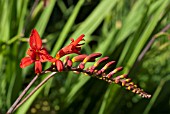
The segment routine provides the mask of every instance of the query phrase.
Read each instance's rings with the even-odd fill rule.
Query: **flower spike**
[[[145,98],[149,98],[152,96],[151,95],[145,92],[131,81],[131,79],[127,77],[127,74],[123,74],[118,76],[115,76],[115,74],[123,69],[123,67],[118,67],[109,72],[108,73],[108,68],[115,64],[115,61],[111,61],[106,63],[101,69],[98,69],[98,66],[105,62],[110,58],[108,57],[103,57],[96,61],[94,60],[102,55],[101,53],[93,53],[89,55],[83,54],[80,53],[81,47],[84,44],[79,44],[80,41],[84,40],[84,34],[81,35],[75,40],[71,38],[71,43],[60,50],[57,53],[55,58],[51,57],[48,53],[46,49],[42,47],[42,41],[38,33],[35,29],[33,29],[30,36],[30,47],[27,51],[27,57],[25,57],[21,60],[20,67],[23,68],[35,62],[35,72],[37,73],[41,73],[42,71],[42,62],[46,62],[48,61],[53,63],[51,67],[49,68],[53,69],[50,71],[55,71],[55,70],[59,72],[68,71],[72,71],[76,73],[82,73],[90,76],[96,78],[103,80],[109,83],[113,83],[118,84],[123,87],[139,95]],[[60,58],[68,54],[72,54],[73,53],[79,54],[71,59],[68,55],[64,60],[64,62],[60,60]],[[85,68],[85,64],[88,62],[96,62],[91,66]],[[73,64],[76,62],[80,62],[78,66],[74,67]]]
[[[108,61],[108,57],[104,57],[98,60],[95,64],[91,66],[86,69],[85,70],[85,65],[86,63],[92,61],[90,60],[94,60],[98,57],[102,55],[99,53],[94,53],[89,55],[79,55],[72,58],[72,62],[67,56],[66,59],[67,63],[65,67],[66,67],[68,71],[72,71],[76,73],[80,73],[81,72],[85,74],[93,77],[96,78],[103,80],[109,83],[113,83],[118,84],[123,87],[124,87],[128,90],[132,91],[132,92],[137,94],[142,97],[146,98],[150,98],[151,96],[151,95],[145,92],[132,82],[130,78],[127,77],[127,74],[123,74],[115,77],[112,76],[123,69],[123,67],[120,67],[116,68],[110,72],[108,73],[106,73],[106,70],[116,62],[114,61],[109,62],[101,69],[96,69],[100,64],[101,63],[106,61],[107,59]],[[77,67],[73,67],[72,64],[73,62],[77,62],[78,61],[82,61]],[[69,61],[69,65],[68,63]]]

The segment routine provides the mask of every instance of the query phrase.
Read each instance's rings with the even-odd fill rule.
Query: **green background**
[[[170,72],[170,52],[169,29],[164,33],[159,33],[163,28],[168,25],[170,21],[170,17],[169,13],[170,9],[170,0],[73,0],[0,0],[0,113],[5,113],[22,91],[35,75],[33,65],[32,65],[22,70],[19,66],[20,60],[24,57],[29,46],[27,42],[32,28],[36,28],[43,40],[43,45],[48,51],[54,57],[58,50],[69,43],[71,37],[75,39],[82,34],[85,34],[85,44],[82,48],[82,53],[90,54],[94,52],[99,52],[113,60],[117,61],[116,67],[123,66],[124,70],[120,73],[128,73],[130,78],[144,90],[152,95],[152,99],[144,99],[121,87],[115,84],[109,84],[103,81],[83,75],[84,74],[78,75],[71,72],[59,73],[51,79],[24,104],[14,113],[19,114],[29,113],[44,114],[56,114],[139,114],[166,114],[170,113],[170,92],[169,88]],[[149,46],[149,50],[141,56],[142,51]],[[43,64],[43,69],[48,68],[50,64]],[[31,90],[42,80],[40,78],[34,85]],[[150,46],[151,39],[155,41]]]

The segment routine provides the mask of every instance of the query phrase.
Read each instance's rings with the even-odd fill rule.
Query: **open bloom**
[[[82,47],[80,46],[84,44],[78,44],[80,43],[78,42],[82,41],[85,35],[83,34],[80,36],[74,41],[75,40],[71,38],[70,40],[73,41],[67,46],[66,46],[60,50],[58,52],[56,55],[56,59],[58,59],[64,56],[65,55],[73,53],[80,54],[82,54],[80,52],[81,48]]]
[[[29,56],[23,58],[20,63],[20,67],[23,68],[35,62],[35,73],[41,73],[42,69],[42,64],[40,63],[50,61],[52,62],[53,58],[49,55],[46,49],[42,47],[42,41],[38,33],[34,28],[31,33],[29,41],[30,47],[27,51],[27,55]]]

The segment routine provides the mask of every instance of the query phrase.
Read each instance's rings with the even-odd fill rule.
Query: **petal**
[[[26,53],[34,60],[36,60],[36,55],[35,51],[30,48],[29,48]]]
[[[30,47],[35,50],[38,49],[36,50],[40,50],[42,46],[42,41],[38,33],[35,29],[33,29],[30,36]]]
[[[47,52],[46,48],[43,47],[39,52],[43,54],[48,54],[48,50]]]
[[[57,60],[56,63],[57,70],[60,72],[63,71],[64,68],[63,63],[61,60]]]
[[[53,60],[53,57],[49,55],[40,54],[42,55],[39,55],[41,63],[42,62],[47,62],[48,61],[53,62],[52,58]]]
[[[74,47],[76,46],[72,47],[72,52],[71,50],[72,53],[81,54],[80,52],[81,48],[82,47]]]
[[[29,57],[25,57],[21,60],[20,65],[20,67],[22,68],[26,68],[24,67],[28,66],[34,62],[34,60],[33,60]]]
[[[41,73],[42,71],[42,65],[40,61],[35,61],[35,73]]]
[[[39,52],[40,61],[43,62],[44,62],[48,61],[53,62],[52,58],[53,60],[53,57],[52,56],[48,54],[47,50],[44,48],[42,48]],[[52,61],[51,61],[51,60],[52,60]]]
[[[71,38],[71,42],[72,40],[71,45],[72,43],[75,47],[81,40],[83,40],[84,35],[85,36],[83,33],[82,35],[78,37],[75,41],[72,39]]]

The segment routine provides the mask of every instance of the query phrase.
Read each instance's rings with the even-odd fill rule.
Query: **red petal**
[[[44,48],[43,48],[39,51],[41,54],[48,55],[49,55],[47,50]]]
[[[31,48],[37,50],[35,49],[40,50],[42,46],[42,41],[38,33],[35,29],[33,29],[30,36],[30,46]]]
[[[42,65],[40,61],[35,61],[35,73],[41,73],[42,71]]]
[[[72,53],[81,54],[80,52],[81,48],[82,47],[78,47],[72,46],[71,51],[72,49]]]
[[[60,72],[63,71],[64,67],[63,68],[63,64],[61,60],[57,60],[56,63],[57,70]]]
[[[69,60],[68,59],[67,64],[68,67],[72,67],[72,63],[73,64],[71,60]]]
[[[40,58],[41,63],[42,62],[53,61],[52,59],[54,59],[49,55],[43,55],[43,54],[39,56]]]
[[[22,68],[26,68],[24,67],[28,66],[34,62],[34,60],[33,60],[29,57],[25,57],[21,60],[20,65],[20,67]]]
[[[72,41],[71,45],[72,43],[75,47],[81,40],[83,40],[84,35],[85,36],[83,33],[82,35],[78,37],[74,42],[73,38],[71,41]]]
[[[27,50],[27,54],[34,60],[36,60],[36,55],[35,51],[30,48]]]
[[[43,48],[39,51],[40,61],[42,62],[51,61],[52,60],[53,62],[52,58],[53,60],[53,57],[49,55],[46,49],[44,48]]]

